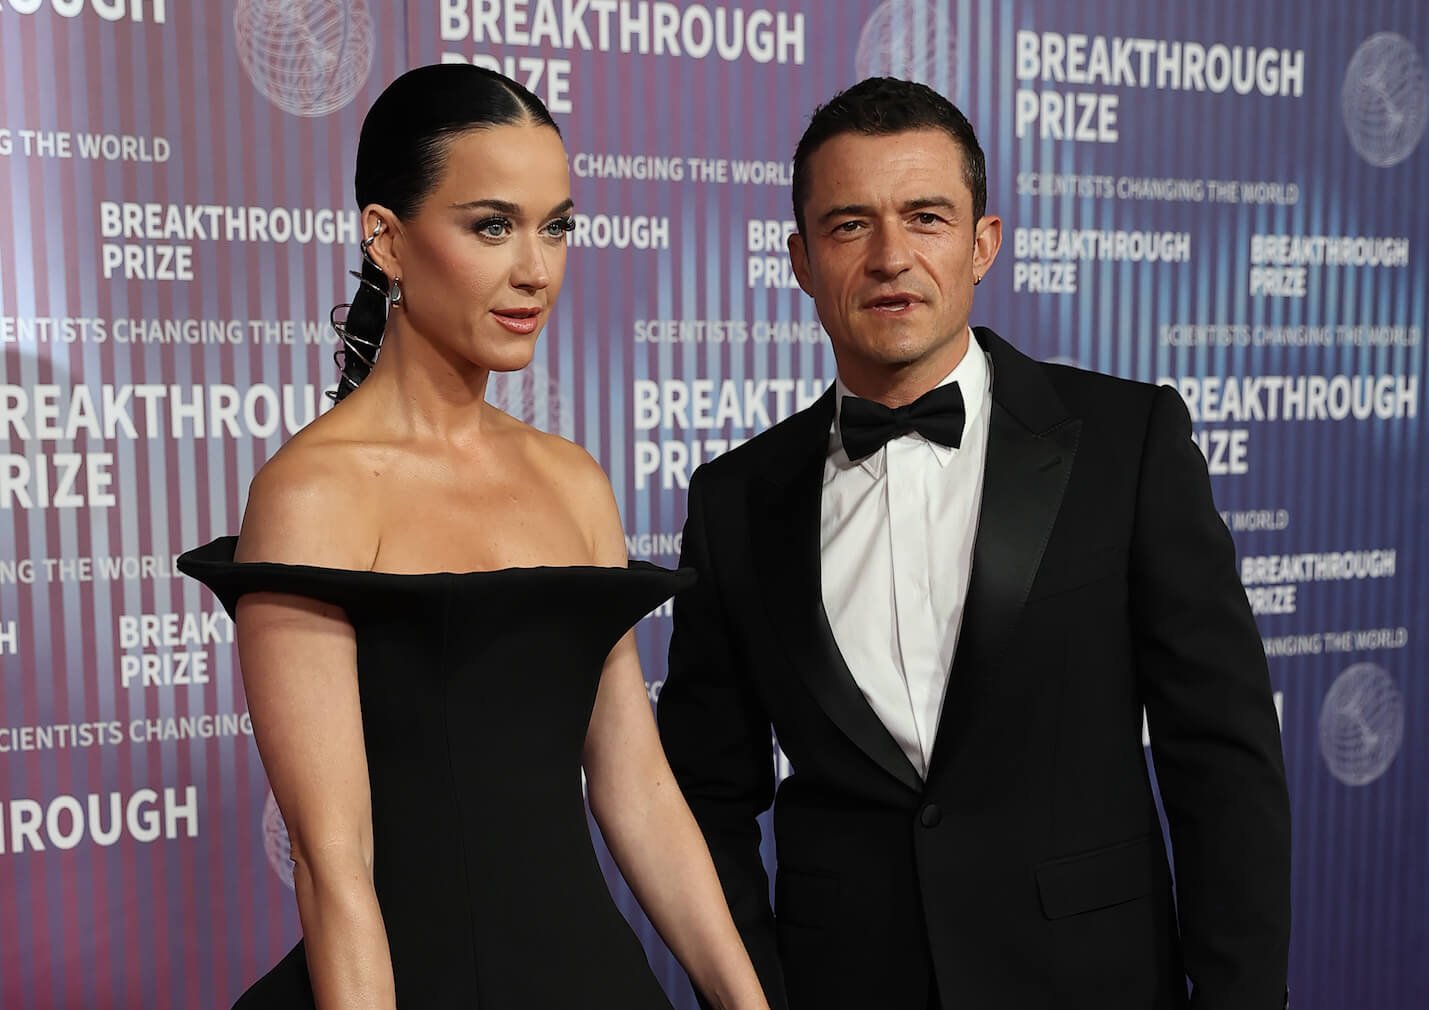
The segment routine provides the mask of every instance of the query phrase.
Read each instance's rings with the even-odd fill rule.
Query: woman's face
[[[456,359],[499,372],[519,369],[530,363],[537,337],[545,324],[563,280],[572,205],[566,155],[558,134],[548,126],[522,124],[472,130],[449,140],[444,168],[438,184],[410,218],[396,223],[384,266],[389,276],[400,277],[403,302],[394,312],[404,313],[406,324]]]

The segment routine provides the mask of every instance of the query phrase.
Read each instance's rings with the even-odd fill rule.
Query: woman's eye
[[[545,226],[545,232],[548,237],[562,239],[574,229],[574,222],[572,218],[568,217],[554,219]]]
[[[509,219],[501,217],[493,217],[477,222],[474,226],[474,231],[483,237],[492,238],[502,238],[510,233],[512,225]]]

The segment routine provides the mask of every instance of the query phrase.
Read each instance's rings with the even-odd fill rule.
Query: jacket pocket
[[[1028,602],[1067,593],[1098,581],[1126,573],[1127,553],[1123,546],[1105,546],[1088,551],[1070,559],[1056,561],[1051,566],[1045,565],[1040,568],[1028,595]]]
[[[778,924],[815,927],[822,926],[834,919],[838,911],[840,885],[838,878],[830,874],[811,872],[780,866],[776,871],[775,892],[775,913]]]
[[[1053,920],[1138,899],[1152,893],[1156,878],[1152,836],[1143,837],[1086,853],[1054,860],[1041,864],[1035,870],[1044,916]]]

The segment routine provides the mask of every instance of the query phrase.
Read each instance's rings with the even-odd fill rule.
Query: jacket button
[[[920,816],[920,820],[923,826],[927,828],[934,828],[941,822],[942,816],[941,809],[934,803],[930,803],[923,807]]]

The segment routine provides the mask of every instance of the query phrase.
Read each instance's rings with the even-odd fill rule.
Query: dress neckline
[[[586,564],[515,566],[464,571],[395,572],[371,569],[363,570],[273,561],[236,561],[233,556],[238,537],[228,534],[181,555],[181,560],[200,565],[221,565],[246,569],[266,568],[299,573],[402,579],[418,579],[443,577],[465,579],[519,573],[641,572],[673,575],[686,570],[669,569],[643,560],[631,559],[623,566]]]

